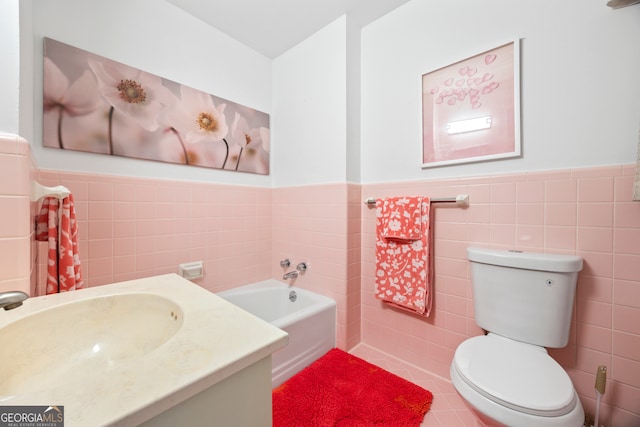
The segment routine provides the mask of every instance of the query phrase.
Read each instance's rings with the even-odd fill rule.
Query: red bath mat
[[[400,427],[419,426],[430,407],[433,397],[432,393],[383,369],[338,349],[332,349],[312,364],[272,391],[273,401],[273,427],[298,427],[341,426],[345,427],[370,426]]]

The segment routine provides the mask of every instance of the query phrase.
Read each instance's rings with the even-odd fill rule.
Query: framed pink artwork
[[[520,138],[520,120],[519,39],[512,41],[468,58],[429,72],[422,76],[423,140],[423,168],[489,160],[520,156],[521,151]]]
[[[248,173],[269,174],[270,119],[268,114],[237,103],[45,37],[44,41],[43,92],[43,147],[77,151]]]

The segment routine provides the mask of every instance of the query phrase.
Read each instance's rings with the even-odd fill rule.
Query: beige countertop
[[[285,332],[245,312],[212,293],[175,274],[169,274],[58,294],[27,299],[22,307],[0,313],[0,336],[3,342],[0,351],[0,405],[64,405],[65,427],[81,427],[111,425],[136,425],[149,419],[225,379],[286,345],[289,339]],[[159,322],[163,322],[162,343],[150,349],[143,348],[147,339],[145,329],[156,337]],[[170,320],[156,318],[147,314],[146,299],[152,307],[154,299],[164,301],[160,308]],[[125,349],[116,354],[100,350],[114,341]],[[108,316],[103,314],[105,297],[111,302]],[[24,331],[25,324],[30,332],[11,335],[14,329]],[[123,344],[116,339],[121,335],[130,340]],[[93,305],[93,299],[103,300],[99,305]],[[134,298],[117,296],[124,294],[134,294]],[[100,323],[91,326],[93,319]]]

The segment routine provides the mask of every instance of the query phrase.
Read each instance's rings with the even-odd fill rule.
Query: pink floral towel
[[[377,201],[376,236],[376,284],[375,293],[376,297],[392,305],[427,316],[430,314],[432,296],[431,283],[429,221],[430,207],[430,198],[414,197],[402,197],[400,198],[389,198]],[[408,234],[403,234],[402,238],[389,238],[389,228],[401,230],[409,230]],[[415,236],[415,230],[420,230],[416,239],[410,239],[405,236]],[[400,227],[396,227],[394,220],[400,221]],[[419,224],[414,223],[419,218]]]
[[[422,198],[414,197],[404,197],[400,198],[395,198],[383,199],[383,203],[382,232],[382,236],[387,239],[404,240],[420,240],[422,235],[422,208],[421,204]]]
[[[36,240],[48,242],[47,277],[46,293],[50,294],[80,289],[84,287],[78,248],[78,236],[77,223],[74,205],[73,196],[70,195],[63,199],[61,209],[58,198],[52,197],[46,197],[43,201],[37,220]]]

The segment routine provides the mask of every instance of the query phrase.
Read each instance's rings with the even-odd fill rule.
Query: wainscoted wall
[[[178,272],[178,264],[193,261],[204,261],[205,277],[194,282],[214,292],[265,279],[271,275],[271,190],[263,188],[140,178],[128,178],[105,175],[40,170],[40,182],[45,185],[66,185],[74,195],[80,235],[80,252],[84,277],[89,286],[93,286],[167,273]]]
[[[284,271],[279,266],[279,260],[286,258],[290,258],[294,267],[300,261],[308,261],[309,269],[295,281],[295,285],[330,297],[336,300],[338,309],[337,330],[337,343],[339,348],[348,349],[360,342],[360,203],[360,186],[355,184],[342,183],[334,184],[279,188],[273,189],[273,277],[280,279]]]
[[[89,287],[177,271],[179,263],[202,260],[206,276],[194,281],[208,290],[215,292],[270,278],[281,280],[284,272],[279,265],[281,259],[290,258],[293,266],[302,261],[308,262],[310,269],[295,281],[295,285],[332,297],[338,302],[338,346],[349,349],[360,342],[360,186],[352,184],[333,184],[275,189],[103,175],[40,170],[40,182],[45,185],[66,185],[74,195],[80,233],[80,252],[84,277]]]
[[[35,271],[32,267],[36,251],[33,243],[34,231],[34,224],[30,219],[34,214],[35,204],[30,202],[30,180],[34,175],[36,171],[32,161],[30,148],[28,142],[16,135],[0,133],[0,210],[2,217],[0,224],[0,292],[15,290],[31,293],[32,286],[35,285]]]
[[[474,321],[466,248],[471,245],[578,254],[586,260],[580,275],[570,343],[566,348],[550,352],[569,372],[588,411],[594,412],[594,373],[600,363],[609,367],[602,417],[605,425],[628,426],[640,424],[640,322],[640,204],[630,202],[633,173],[632,165],[459,179],[361,185],[344,183],[272,189],[41,170],[37,172],[30,159],[28,147],[4,142],[0,144],[0,200],[6,219],[0,227],[2,264],[1,290],[18,289],[29,291],[34,270],[20,265],[31,258],[34,204],[29,202],[29,180],[36,176],[44,185],[67,185],[75,195],[81,236],[80,247],[85,277],[90,286],[177,271],[177,263],[203,259],[206,274],[198,283],[213,292],[272,277],[281,279],[280,258],[289,257],[293,262],[308,261],[309,269],[295,284],[332,297],[338,301],[338,346],[347,350],[361,341],[447,379],[452,353],[462,340],[482,332]],[[472,204],[468,209],[439,204],[434,210],[435,303],[432,317],[426,319],[389,308],[373,297],[374,278],[375,210],[362,205],[364,198],[406,194],[445,197],[468,192]]]
[[[420,367],[447,378],[453,353],[460,342],[482,332],[473,320],[473,305],[466,248],[472,245],[580,255],[586,260],[578,282],[577,296],[569,346],[550,352],[569,372],[587,410],[593,414],[595,406],[594,389],[596,367],[601,364],[608,366],[608,381],[600,419],[606,426],[640,426],[640,267],[640,204],[631,202],[633,166],[617,166],[461,179],[363,185],[363,196],[421,195],[448,197],[463,193],[469,194],[471,206],[465,210],[447,204],[434,207],[435,299],[432,317],[426,319],[387,307],[373,297],[374,279],[375,209],[362,208],[362,341]]]

